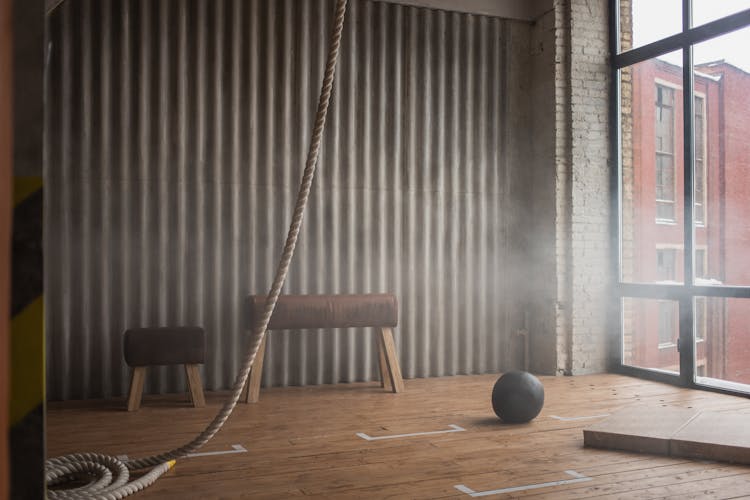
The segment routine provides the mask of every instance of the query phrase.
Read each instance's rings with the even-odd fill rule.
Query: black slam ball
[[[544,399],[544,389],[542,383],[532,374],[522,371],[511,371],[502,375],[495,383],[492,394],[492,405],[495,412],[502,421],[508,423],[520,423],[529,422],[537,416],[543,407]]]

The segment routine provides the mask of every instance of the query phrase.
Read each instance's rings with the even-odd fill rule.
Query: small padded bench
[[[379,364],[382,387],[396,393],[404,391],[403,382],[396,352],[392,329],[398,323],[398,305],[395,296],[391,294],[364,294],[360,295],[280,295],[266,330],[326,328],[378,327]],[[252,367],[245,395],[245,402],[257,402],[259,397],[267,334],[263,339]],[[254,326],[262,313],[266,299],[266,295],[251,295],[249,299],[249,325]]]
[[[194,407],[204,407],[205,403],[202,385],[199,370],[199,364],[203,364],[205,360],[205,331],[199,327],[160,327],[158,328],[136,328],[127,330],[124,335],[124,356],[127,364],[132,367],[131,381],[128,398],[128,411],[134,411],[139,409],[141,402],[146,369],[149,366],[184,364],[191,398]]]

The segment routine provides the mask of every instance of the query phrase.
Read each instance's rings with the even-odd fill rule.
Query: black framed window
[[[750,323],[750,259],[740,257],[750,254],[750,226],[739,221],[750,218],[750,148],[744,146],[750,134],[750,58],[745,47],[750,47],[750,4],[713,2],[706,0],[610,0],[612,67],[612,152],[618,163],[612,177],[616,275],[620,277],[614,293],[621,306],[620,351],[619,367],[622,372],[683,385],[750,394],[750,329],[742,326]]]

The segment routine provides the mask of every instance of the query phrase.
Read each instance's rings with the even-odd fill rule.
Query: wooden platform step
[[[635,405],[622,409],[603,420],[584,429],[584,446],[665,455],[669,456],[711,460],[735,463],[750,464],[750,415],[730,412],[699,411],[694,409],[680,407]]]

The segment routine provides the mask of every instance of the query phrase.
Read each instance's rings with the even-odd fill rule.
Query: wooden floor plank
[[[584,448],[582,430],[606,414],[640,404],[750,413],[750,401],[744,398],[701,392],[615,375],[541,378],[545,386],[545,407],[532,423],[520,425],[503,425],[493,414],[489,397],[497,375],[407,380],[405,393],[386,393],[378,383],[264,389],[263,396],[255,405],[239,405],[226,425],[202,451],[229,450],[238,443],[249,452],[183,459],[154,485],[138,495],[142,498],[291,498],[303,496],[325,499],[372,498],[454,499],[471,498],[454,487],[462,483],[477,491],[546,483],[564,479],[568,469],[590,477],[590,481],[517,491],[487,498],[652,498],[672,495],[687,496],[699,490],[704,498],[729,498],[749,490],[750,471],[747,467],[633,453]],[[178,447],[202,430],[223,402],[226,393],[206,393],[206,408],[192,408],[185,395],[146,396],[139,412],[126,412],[124,400],[50,403],[48,410],[48,455],[87,451],[138,457]],[[453,423],[467,431],[368,441],[356,436],[359,432],[378,437],[444,430]],[[593,419],[560,420],[554,417]]]

